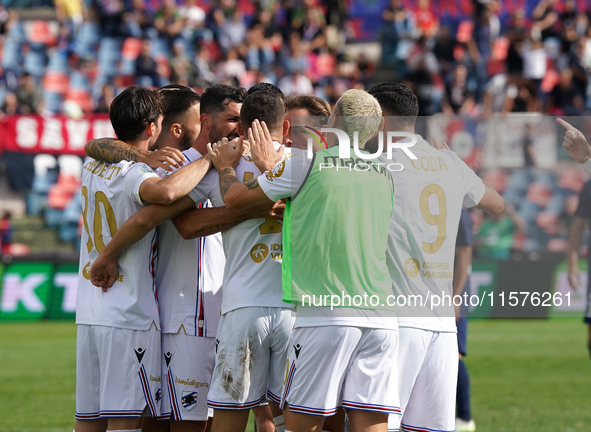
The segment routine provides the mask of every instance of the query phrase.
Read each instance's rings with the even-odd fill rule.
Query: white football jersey
[[[282,301],[281,270],[283,248],[282,237],[282,224],[273,218],[265,218],[249,219],[222,232],[223,244],[226,260],[224,272],[222,310],[222,314],[243,307],[281,307],[290,308],[291,305]],[[209,199],[215,207],[225,206],[219,190],[219,177],[217,171],[211,170],[189,195],[197,203],[202,203]],[[246,182],[261,175],[249,154],[242,156],[235,172],[239,181]],[[283,156],[290,158],[291,154],[287,148]],[[280,144],[275,144],[277,150]]]
[[[392,173],[394,184],[394,212],[391,220],[387,259],[396,294],[406,297],[406,306],[401,304],[400,298],[397,302],[400,326],[436,331],[456,332],[454,308],[451,303],[456,239],[462,207],[472,207],[478,204],[484,195],[485,187],[481,179],[453,151],[433,149],[422,137],[417,135],[417,144],[409,149],[418,159],[412,160],[400,150],[394,152],[391,160],[382,159],[386,163],[398,163],[403,165],[404,169]],[[409,295],[419,295],[424,307],[414,307],[414,299],[409,299]],[[393,170],[400,167],[393,164]]]
[[[195,239],[184,240],[171,221],[166,221],[157,228],[158,234],[159,259],[156,274],[156,283],[160,308],[160,319],[163,333],[177,333],[182,326],[186,334],[192,336],[215,337],[220,314],[222,298],[222,287],[225,258],[221,233]],[[188,160],[192,162],[202,157],[197,150],[191,148],[183,152]],[[172,173],[158,168],[157,172],[162,178]],[[205,201],[198,206],[211,207],[211,202]]]
[[[94,286],[88,278],[90,267],[99,254],[116,233],[119,227],[143,206],[139,193],[140,186],[146,179],[158,176],[146,165],[125,161],[115,164],[109,164],[91,159],[87,159],[82,168],[83,222],[77,295],[76,316],[76,324],[100,325],[133,330],[148,330],[153,323],[160,329],[154,274],[157,259],[156,234],[154,229],[141,240],[123,251],[118,260],[119,275],[114,285],[104,294],[100,288]]]

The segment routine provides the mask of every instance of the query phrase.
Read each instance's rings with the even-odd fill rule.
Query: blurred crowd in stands
[[[591,108],[591,4],[590,0],[383,0],[381,11],[369,25],[359,13],[363,0],[313,0],[54,0],[58,20],[20,20],[18,12],[0,7],[0,107],[2,114],[65,114],[75,117],[91,113],[106,113],[113,98],[124,88],[133,84],[158,87],[175,82],[201,90],[216,82],[249,87],[262,81],[278,85],[286,95],[311,92],[333,103],[349,88],[367,88],[380,81],[401,80],[411,87],[419,99],[420,116],[441,113],[474,116],[501,113],[537,112],[553,115],[586,115]],[[560,252],[565,249],[569,221],[577,202],[577,194],[586,178],[580,172],[547,172],[527,163],[523,170],[485,173],[511,204],[502,216],[486,219],[477,213],[477,250],[483,258],[509,258],[511,250]],[[61,178],[53,168],[37,170],[28,199],[29,213],[44,214],[47,224],[59,228],[62,240],[76,242],[80,200],[71,176]],[[375,57],[365,50],[347,50],[346,43],[362,38],[378,47]]]

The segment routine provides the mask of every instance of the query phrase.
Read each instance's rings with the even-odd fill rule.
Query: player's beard
[[[208,139],[209,137],[209,142],[213,144],[219,141],[223,138],[226,137],[229,141],[240,136],[236,130],[237,129],[235,129],[229,133],[230,134],[224,136],[220,129],[217,128],[217,127],[214,122],[209,132]]]
[[[182,152],[183,151],[187,150],[192,147],[194,140],[188,133],[184,133],[182,137],[180,138],[179,145],[179,146]]]

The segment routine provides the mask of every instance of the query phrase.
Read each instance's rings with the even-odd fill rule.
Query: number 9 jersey
[[[139,192],[141,183],[150,177],[159,177],[147,165],[124,161],[116,164],[110,164],[94,160],[89,158],[82,167],[83,230],[82,231],[77,295],[76,316],[76,324],[109,326],[117,328],[135,330],[148,330],[153,323],[160,329],[156,291],[154,280],[155,267],[157,262],[156,231],[153,230],[139,241],[123,251],[119,258],[119,275],[112,288],[105,293],[89,281],[89,272],[92,264],[123,223],[135,213],[143,207]]]
[[[472,207],[478,204],[484,195],[485,187],[481,179],[453,151],[433,149],[422,137],[417,135],[417,144],[409,149],[418,159],[412,159],[400,151],[396,151],[387,163],[396,162],[403,165],[403,169],[392,173],[394,184],[394,211],[390,224],[387,259],[388,266],[396,294],[403,297],[396,300],[400,326],[440,332],[456,332],[454,309],[452,302],[452,287],[456,239],[462,207]],[[443,295],[450,296],[438,304],[436,299],[441,299]]]

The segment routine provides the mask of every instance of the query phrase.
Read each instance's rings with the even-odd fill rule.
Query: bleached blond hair
[[[382,110],[377,100],[371,95],[365,91],[357,89],[350,89],[343,94],[336,103],[332,116],[339,116],[339,122],[353,143],[354,136],[354,132],[358,131],[358,138],[359,148],[363,148],[368,140],[374,136],[380,127],[382,116]]]

